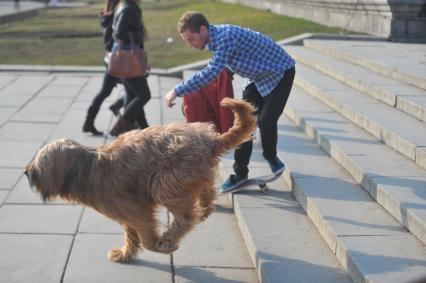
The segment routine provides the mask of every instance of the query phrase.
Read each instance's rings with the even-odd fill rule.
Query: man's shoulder
[[[237,37],[245,32],[243,28],[239,26],[227,24],[224,24],[220,25],[215,25],[215,33],[218,37],[222,38],[226,38],[233,39]]]

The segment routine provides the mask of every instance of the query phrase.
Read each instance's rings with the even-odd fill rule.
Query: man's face
[[[181,37],[188,46],[194,49],[201,50],[203,50],[208,43],[209,43],[210,39],[208,32],[208,30],[205,26],[201,26],[199,32],[192,32],[188,29],[184,31],[184,32],[180,34]]]

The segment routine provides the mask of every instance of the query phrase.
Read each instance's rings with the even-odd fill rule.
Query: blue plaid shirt
[[[199,89],[208,84],[216,78],[225,67],[234,73],[248,79],[248,83],[254,82],[259,92],[263,96],[268,95],[278,84],[283,77],[284,72],[295,65],[295,61],[278,45],[269,37],[261,33],[237,26],[231,25],[209,25],[209,33],[211,41],[206,47],[214,53],[207,66],[203,69],[196,73],[190,78],[177,85],[174,90],[178,96],[184,96]]]

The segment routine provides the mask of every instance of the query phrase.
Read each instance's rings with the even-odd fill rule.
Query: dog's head
[[[90,165],[91,160],[88,149],[73,141],[68,139],[60,139],[46,145],[40,149],[32,161],[25,167],[25,174],[27,177],[31,188],[35,187],[36,191],[44,202],[49,201],[56,197],[60,197],[66,199],[72,199],[71,191],[73,187],[80,179],[84,172]]]

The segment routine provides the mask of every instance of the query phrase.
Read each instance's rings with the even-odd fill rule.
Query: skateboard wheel
[[[261,188],[262,192],[266,193],[269,189],[266,183],[264,184],[260,184],[259,187]]]

